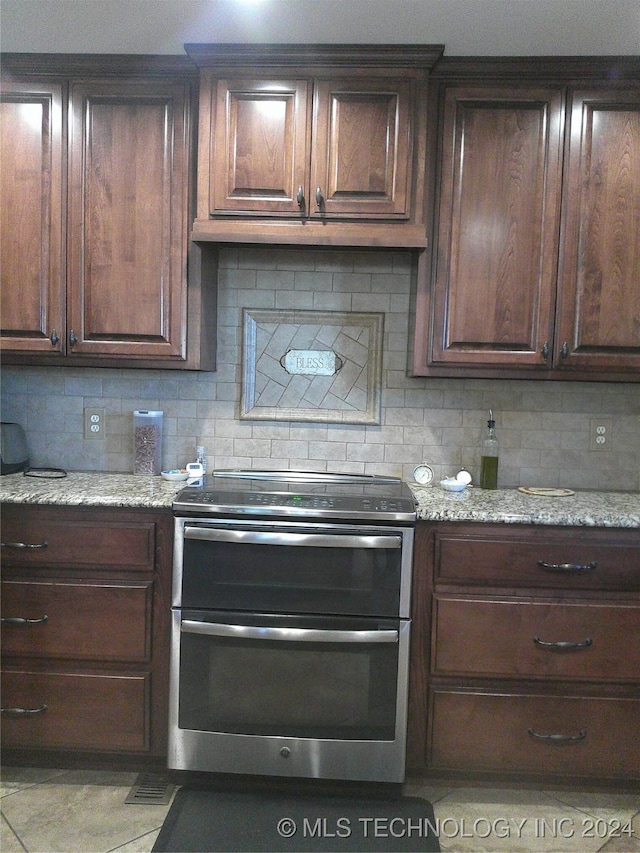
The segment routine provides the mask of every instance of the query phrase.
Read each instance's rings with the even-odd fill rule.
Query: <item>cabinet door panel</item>
[[[298,188],[306,192],[308,162],[307,117],[307,81],[218,80],[216,87],[215,122],[213,132],[210,198],[212,202],[212,212],[238,212],[255,211],[268,214],[300,214],[305,212],[305,206],[298,203]]]
[[[153,572],[154,566],[156,539],[156,527],[153,522],[139,521],[127,521],[102,522],[78,517],[61,519],[57,511],[39,510],[21,515],[8,509],[3,513],[2,534],[3,538],[2,557],[4,566],[28,567],[48,567],[56,566],[65,569],[87,567],[101,569],[116,568],[140,572]]]
[[[457,364],[545,366],[543,348],[551,333],[551,308],[555,295],[555,272],[557,260],[557,220],[560,192],[561,164],[561,121],[562,101],[560,91],[510,88],[490,89],[455,87],[448,89],[445,100],[442,171],[432,359],[434,364]]]
[[[0,139],[2,170],[0,195],[1,239],[0,266],[1,270],[0,305],[3,349],[37,352],[55,356],[64,348],[64,301],[65,287],[62,168],[62,87],[58,85],[41,86],[20,81],[3,83],[0,117],[2,132]]]
[[[314,120],[310,210],[311,214],[360,215],[375,218],[408,217],[410,171],[409,166],[409,145],[411,85],[408,81],[382,80],[341,82],[317,81],[315,91]],[[318,206],[315,194],[318,188],[323,202]]]
[[[114,751],[146,751],[149,747],[149,701],[150,679],[148,674],[97,674],[8,670],[2,672],[2,742],[5,747],[44,748],[69,748]],[[37,710],[32,714],[12,716],[3,709],[16,709]]]
[[[637,735],[640,725],[640,703],[639,699],[599,698],[588,696],[562,697],[551,695],[528,695],[504,692],[495,695],[486,690],[461,690],[437,688],[431,693],[430,714],[429,763],[431,767],[475,771],[529,772],[562,776],[567,774],[613,778],[637,778],[640,765],[640,741]],[[529,730],[541,735],[556,734],[566,738],[561,741],[536,737]]]
[[[153,586],[151,582],[137,584],[121,582],[104,583],[100,584],[38,581],[2,581],[2,654],[35,657],[51,657],[84,660],[107,661],[149,661],[151,647],[151,615]],[[34,620],[23,624],[16,619]]]
[[[70,312],[69,327],[71,354],[153,357],[185,357],[184,317],[186,294],[187,139],[185,86],[119,82],[112,84],[76,84],[71,86],[69,269]]]
[[[434,673],[509,677],[590,679],[599,680],[634,680],[640,670],[640,645],[632,640],[640,635],[640,606],[631,604],[575,604],[562,601],[458,597],[440,594],[434,597],[434,652],[432,664]]]
[[[640,370],[640,91],[590,92],[574,92],[571,112],[560,280],[561,294],[556,363],[561,368],[583,367]]]

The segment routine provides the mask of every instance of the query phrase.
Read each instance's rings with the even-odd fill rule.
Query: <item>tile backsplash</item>
[[[239,248],[222,248],[219,275],[218,337],[218,369],[211,373],[132,369],[7,366],[2,371],[2,420],[19,422],[25,427],[33,465],[117,472],[133,472],[133,410],[158,408],[164,411],[163,466],[180,467],[195,458],[196,445],[206,446],[209,468],[274,467],[390,474],[410,479],[415,464],[426,460],[440,479],[466,466],[476,479],[479,475],[479,448],[489,408],[493,408],[500,445],[499,487],[526,485],[640,490],[640,384],[413,378],[406,373],[412,259],[411,253]],[[240,420],[242,308],[385,312],[381,424],[368,426],[315,423]],[[83,408],[102,407],[106,411],[105,440],[83,439]],[[590,420],[595,417],[611,418],[612,430],[608,451],[590,451]]]

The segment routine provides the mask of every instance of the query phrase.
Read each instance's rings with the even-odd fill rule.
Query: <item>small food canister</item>
[[[136,410],[134,414],[134,474],[149,475],[159,475],[162,468],[162,451],[163,411]]]

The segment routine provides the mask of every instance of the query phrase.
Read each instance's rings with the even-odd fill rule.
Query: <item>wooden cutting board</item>
[[[575,492],[567,488],[528,487],[519,487],[519,491],[525,494],[538,496],[553,497],[562,497],[571,495]]]

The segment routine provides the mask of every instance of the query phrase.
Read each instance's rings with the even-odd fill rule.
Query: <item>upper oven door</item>
[[[176,528],[173,606],[207,609],[303,614],[310,613],[346,615],[408,617],[411,573],[412,528],[361,527],[333,524],[306,525],[302,523],[213,521],[176,518]]]

